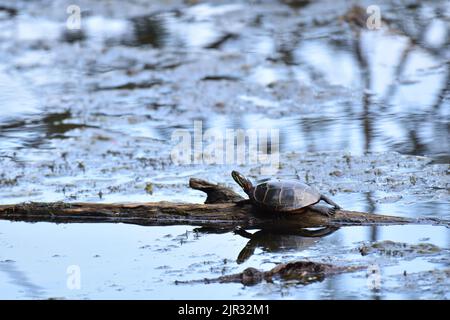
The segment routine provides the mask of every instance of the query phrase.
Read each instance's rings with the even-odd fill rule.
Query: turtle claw
[[[336,207],[332,207],[328,209],[328,214],[326,215],[330,216],[334,215],[336,212],[336,210],[341,209]]]
[[[326,215],[330,216],[335,215],[335,214],[337,210],[341,210],[342,208],[339,206],[336,206],[332,207],[328,209],[328,214]]]
[[[342,208],[339,205],[329,198],[327,196],[321,195],[321,197],[320,199],[326,202],[330,205],[334,207],[333,208],[329,210],[332,210],[330,214],[332,215],[334,214],[336,210],[340,210]]]
[[[320,214],[321,212],[321,214],[326,216],[329,217],[333,216],[335,213],[335,209],[333,208],[324,208],[324,209],[319,211]]]
[[[312,210],[313,210],[319,213],[328,217],[330,217],[333,215],[334,215],[336,209],[335,207],[329,208],[324,206],[318,205],[316,206],[311,206]]]

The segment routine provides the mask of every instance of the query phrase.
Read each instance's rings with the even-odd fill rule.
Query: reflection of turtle
[[[323,227],[325,228],[311,230],[307,229],[277,229],[275,224],[274,228],[263,229],[252,233],[246,231],[239,227],[235,228],[234,233],[246,238],[249,240],[245,246],[240,252],[237,259],[237,263],[240,264],[248,260],[254,253],[257,248],[259,248],[267,252],[279,252],[288,251],[293,249],[298,250],[304,250],[313,245],[321,238],[330,235],[340,228],[336,227]]]
[[[261,208],[271,212],[279,213],[284,212],[301,211],[308,208],[328,216],[334,214],[335,209],[341,209],[337,204],[327,197],[321,194],[313,188],[296,180],[273,180],[253,186],[250,181],[237,171],[232,171],[232,176],[248,195],[252,203]],[[329,208],[320,206],[313,206],[317,203],[322,200],[333,206],[333,208]]]

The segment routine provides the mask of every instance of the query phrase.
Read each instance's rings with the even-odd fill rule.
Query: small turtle
[[[300,212],[306,208],[311,209],[327,216],[333,215],[335,211],[341,207],[327,197],[321,194],[315,189],[297,180],[272,180],[253,186],[252,182],[237,171],[232,171],[232,177],[242,188],[248,195],[251,203],[267,211],[275,213],[294,212],[292,211]],[[332,208],[314,205],[322,200],[333,206]]]

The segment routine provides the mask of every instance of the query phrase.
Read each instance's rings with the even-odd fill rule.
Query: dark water
[[[192,175],[236,187],[228,173],[237,165],[176,165],[170,159],[174,129],[194,130],[194,120],[202,120],[203,130],[250,129],[279,129],[280,176],[306,179],[348,209],[408,216],[448,216],[449,208],[449,109],[448,4],[444,1],[427,2],[416,7],[397,7],[386,2],[380,4],[386,23],[380,30],[355,29],[345,16],[351,6],[346,2],[324,0],[296,9],[272,0],[262,3],[231,2],[190,4],[157,2],[111,3],[105,7],[93,1],[82,2],[82,30],[70,33],[65,27],[66,5],[21,2],[16,14],[0,11],[0,185],[0,203],[16,203],[24,201],[180,201],[203,202],[203,194],[187,189],[187,182]],[[192,226],[161,227],[97,224],[62,225],[1,222],[0,230],[0,281],[2,298],[212,298],[448,298],[448,283],[427,290],[440,275],[428,275],[429,270],[448,270],[449,232],[445,227],[421,226],[343,228],[329,236],[314,240],[288,235],[257,245],[253,256],[240,265],[235,261],[248,240],[231,233],[197,234]],[[383,281],[382,291],[371,291],[364,271],[340,276],[307,286],[295,284],[263,284],[250,289],[237,284],[217,285],[174,286],[174,280],[202,279],[236,272],[250,266],[268,270],[275,263],[305,258],[325,262],[379,265]],[[429,242],[443,249],[434,255],[403,258],[363,257],[356,251],[361,242],[389,240],[413,244]],[[67,269],[71,264],[80,266],[83,284],[80,290],[66,289]],[[246,164],[239,169],[254,179],[262,178],[257,165]],[[401,276],[405,270],[424,280],[415,288]],[[144,190],[149,182],[154,187],[151,195]]]

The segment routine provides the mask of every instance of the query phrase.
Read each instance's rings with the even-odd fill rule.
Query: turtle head
[[[246,193],[248,193],[253,186],[250,180],[240,173],[236,171],[232,171],[231,175],[232,175],[233,178]]]

